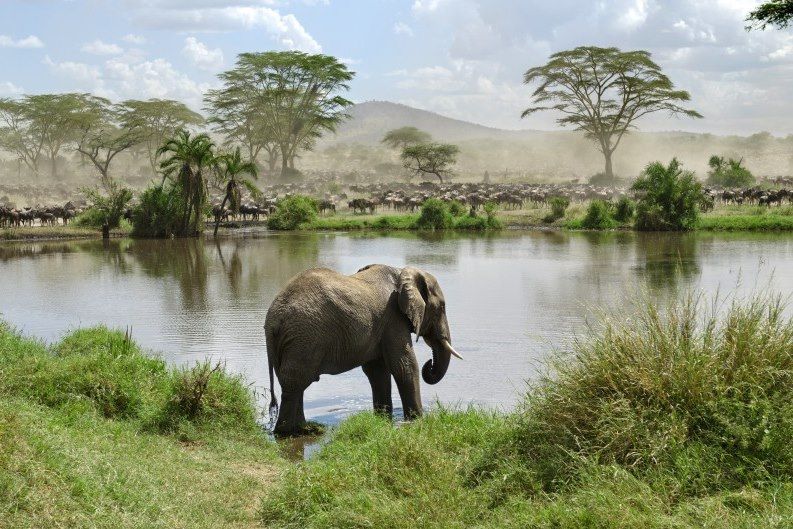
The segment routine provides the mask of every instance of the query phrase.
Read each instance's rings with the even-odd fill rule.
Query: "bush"
[[[643,194],[638,201],[635,226],[638,230],[651,231],[682,231],[695,229],[699,216],[699,208],[703,195],[702,186],[696,180],[692,171],[683,171],[678,159],[673,159],[667,167],[657,161],[649,164],[631,188]]]
[[[592,185],[603,186],[607,186],[616,184],[620,180],[615,177],[608,177],[605,172],[599,172],[589,177],[588,183]]]
[[[181,439],[188,440],[192,438],[197,427],[206,426],[221,430],[225,428],[256,429],[256,409],[252,394],[245,386],[240,378],[226,375],[219,364],[212,367],[209,362],[202,362],[191,368],[177,370],[171,373],[170,383],[164,405],[159,410],[151,424],[161,431],[167,433],[176,433]]]
[[[459,217],[465,215],[468,211],[465,205],[460,202],[456,200],[453,200],[448,203],[448,209],[451,215],[455,217]]]
[[[279,200],[277,206],[276,210],[268,219],[267,224],[270,229],[279,230],[294,230],[298,228],[303,224],[309,223],[316,220],[318,215],[318,206],[315,200],[309,197],[301,195],[296,195]]]
[[[649,298],[636,318],[605,319],[603,331],[578,344],[573,356],[559,357],[553,365],[556,374],[532,388],[516,418],[515,429],[509,439],[500,439],[498,452],[508,459],[515,458],[547,490],[558,490],[582,471],[582,463],[596,461],[601,465],[617,465],[673,496],[690,496],[733,490],[778,479],[789,479],[793,461],[793,373],[793,321],[784,317],[784,308],[777,299],[757,299],[744,304],[735,303],[719,316],[715,302],[711,313],[693,296],[661,312]],[[492,463],[482,460],[480,470],[487,474],[496,470]],[[490,462],[500,458],[491,453]]]
[[[548,201],[551,206],[551,211],[543,220],[547,223],[555,222],[555,221],[564,217],[566,208],[570,205],[570,201],[567,197],[555,196]]]
[[[180,235],[182,230],[182,216],[180,212],[184,210],[182,206],[183,201],[180,194],[175,186],[164,187],[160,185],[150,187],[141,194],[139,203],[132,211],[133,236],[141,237],[162,238]]]
[[[614,208],[614,212],[613,216],[616,221],[623,223],[630,221],[633,217],[635,212],[636,203],[626,196],[622,196],[617,202]]]
[[[454,224],[454,220],[446,204],[438,199],[432,198],[425,201],[422,205],[420,215],[416,223],[417,229],[434,230],[448,229],[452,228]]]
[[[726,159],[720,156],[715,155],[710,157],[708,164],[710,168],[708,175],[707,184],[710,185],[724,187],[748,187],[754,184],[756,180],[753,174],[746,168],[742,166],[742,160]]]
[[[602,200],[592,200],[589,205],[586,214],[581,223],[583,228],[596,230],[611,229],[615,227],[616,223],[612,216],[611,212],[612,208],[611,204]]]
[[[92,206],[80,215],[76,220],[77,226],[101,229],[105,223],[112,229],[118,228],[127,205],[132,200],[132,191],[127,188],[119,186],[116,182],[110,181],[106,187],[106,194],[102,194],[98,189],[88,189],[84,190],[85,194],[92,203]]]

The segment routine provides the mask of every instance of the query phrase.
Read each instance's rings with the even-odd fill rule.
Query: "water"
[[[70,329],[99,324],[132,329],[132,336],[147,349],[161,352],[167,362],[183,365],[206,359],[223,362],[230,371],[241,373],[262,396],[268,382],[262,321],[270,302],[290,277],[312,266],[325,266],[348,274],[369,263],[416,266],[435,274],[444,290],[454,343],[466,360],[453,359],[446,378],[436,386],[421,385],[425,407],[438,401],[452,405],[477,405],[506,410],[517,404],[526,381],[536,377],[547,354],[564,348],[592,320],[595,307],[629,310],[625,299],[643,289],[661,302],[689,288],[746,294],[760,287],[783,293],[793,292],[793,237],[784,234],[749,235],[523,232],[508,231],[497,235],[440,235],[434,236],[325,233],[276,234],[254,230],[219,240],[37,242],[0,245],[0,316],[27,334],[53,341]],[[371,407],[371,395],[366,377],[357,369],[338,376],[324,376],[309,388],[305,397],[307,418],[331,425],[353,412]],[[421,364],[430,356],[424,342],[415,347]]]

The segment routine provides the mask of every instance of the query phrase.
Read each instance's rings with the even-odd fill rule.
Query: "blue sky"
[[[745,32],[743,19],[758,1],[747,0],[290,0],[0,0],[0,96],[75,90],[89,91],[115,99],[161,97],[183,100],[194,108],[200,108],[202,91],[217,85],[215,74],[232,65],[238,52],[274,49],[294,49],[331,54],[344,59],[357,74],[349,95],[354,101],[391,100],[488,125],[507,128],[554,129],[553,115],[543,113],[522,121],[518,115],[528,102],[529,89],[521,84],[522,71],[544,62],[550,53],[583,44],[614,45],[624,49],[647,48],[679,86],[692,92],[693,106],[707,117],[694,121],[655,116],[639,124],[645,130],[683,130],[746,134],[766,130],[778,135],[793,134],[793,31]]]

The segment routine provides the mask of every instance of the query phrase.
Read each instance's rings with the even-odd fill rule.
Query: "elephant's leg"
[[[381,414],[391,417],[393,408],[392,404],[391,389],[391,374],[382,358],[363,364],[362,368],[369,380],[372,390],[374,411]]]
[[[419,376],[420,370],[414,353],[408,341],[407,350],[397,357],[389,359],[389,367],[396,383],[399,392],[403,407],[404,417],[408,420],[421,416],[422,412],[422,406],[420,392],[420,381]]]
[[[304,391],[287,391],[285,389],[282,393],[282,401],[279,408],[278,416],[274,430],[274,434],[279,435],[298,435],[306,429],[306,421],[304,416],[303,399]]]

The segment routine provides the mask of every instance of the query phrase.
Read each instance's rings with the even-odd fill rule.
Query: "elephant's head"
[[[452,347],[449,326],[445,311],[445,301],[443,293],[435,277],[430,274],[411,267],[405,267],[400,273],[398,289],[398,299],[399,307],[412,324],[413,332],[422,337],[431,348],[433,352],[433,358],[425,363],[422,369],[422,377],[427,384],[436,384],[442,379],[446,372],[452,355],[458,358],[463,359]]]

